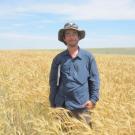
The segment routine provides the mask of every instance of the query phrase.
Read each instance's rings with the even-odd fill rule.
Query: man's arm
[[[57,85],[58,71],[58,65],[59,65],[56,58],[54,58],[51,66],[50,76],[49,77],[50,91],[49,99],[51,107],[55,107],[55,103],[54,102],[57,91]]]
[[[92,55],[92,57],[89,64],[90,68],[89,75],[90,73],[89,77],[89,81],[88,79],[89,84],[89,88],[90,100],[93,104],[97,104],[96,103],[99,99],[99,91],[100,85],[99,74],[96,62],[94,57]]]

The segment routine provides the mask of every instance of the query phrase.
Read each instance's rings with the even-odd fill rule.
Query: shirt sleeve
[[[100,85],[99,74],[96,62],[94,57],[92,55],[92,58],[90,59],[89,68],[90,66],[89,71],[90,69],[89,74],[89,81],[88,79],[89,85],[89,92],[90,96],[88,97],[90,97],[90,101],[92,101],[95,105],[96,103],[99,99],[99,89]]]
[[[58,72],[58,64],[59,66],[57,58],[55,57],[52,62],[50,74],[49,78],[50,90],[49,99],[51,107],[55,107],[55,103],[54,102],[57,91],[57,86]]]

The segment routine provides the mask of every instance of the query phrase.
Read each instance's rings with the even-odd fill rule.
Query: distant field
[[[135,48],[90,48],[92,49],[87,49],[94,53],[99,54],[113,54],[126,55],[135,55]]]
[[[114,54],[119,55],[135,55],[135,47],[133,48],[89,48],[84,50],[88,50],[95,54],[112,54],[116,55]],[[50,50],[52,49],[48,49],[48,51],[52,51],[53,52],[57,51],[61,51],[64,49],[57,49],[59,50],[55,49]],[[43,51],[42,49],[41,51]]]

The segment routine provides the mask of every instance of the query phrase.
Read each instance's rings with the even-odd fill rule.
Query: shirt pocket
[[[76,74],[75,79],[81,84],[83,84],[87,82],[88,80],[89,73],[87,67],[84,65],[79,65],[78,67],[77,76]]]

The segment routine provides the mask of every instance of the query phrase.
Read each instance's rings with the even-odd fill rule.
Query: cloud
[[[51,36],[52,37],[46,36],[32,35],[25,34],[23,35],[24,34],[19,34],[11,32],[2,32],[4,33],[0,33],[0,39],[4,39],[8,40],[12,39],[13,40],[55,40],[55,37]]]
[[[112,20],[119,20],[123,19],[126,20],[131,19],[135,19],[135,2],[131,0],[90,0],[82,4],[82,2],[79,6],[79,4],[76,6],[71,3],[58,3],[60,4],[54,3],[26,3],[22,5],[14,6],[9,6],[8,4],[8,8],[6,7],[2,7],[1,5],[1,11],[0,16],[9,15],[15,16],[16,15],[20,14],[44,13],[48,13],[60,15],[64,15],[66,20],[68,19],[81,20],[91,20],[95,19]]]
[[[90,38],[86,38],[86,39],[81,41],[81,45],[82,43],[84,48],[92,47],[96,48],[96,47],[100,48],[105,47],[103,48],[108,47],[135,47],[135,35],[113,35],[109,34],[111,35],[102,35],[98,36],[100,35],[97,36],[95,35]]]
[[[41,48],[45,49],[45,48],[49,49],[54,48],[56,49],[60,48],[64,48],[65,46],[63,43],[58,41],[57,38],[58,37],[49,36],[31,35],[26,35],[15,33],[0,33],[0,38],[1,44],[0,49],[8,49],[6,48],[13,49],[37,49]],[[86,38],[82,40],[79,42],[80,46],[80,47],[85,48],[93,48],[110,47],[135,47],[135,35],[113,35],[109,34],[111,35],[99,35],[101,36],[94,35],[90,38]]]
[[[59,46],[56,47],[56,44],[60,45],[60,44],[57,39],[56,37],[50,36],[51,37],[47,36],[33,35],[13,33],[14,32],[3,32],[5,33],[0,33],[0,40],[1,46],[0,44],[0,49],[38,49],[55,48],[59,48],[63,47],[63,45]]]

